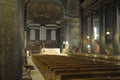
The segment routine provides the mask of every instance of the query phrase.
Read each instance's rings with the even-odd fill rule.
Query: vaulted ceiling
[[[55,23],[61,20],[62,19],[64,14],[63,15],[64,11],[64,7],[65,3],[66,0],[60,0],[62,1],[58,0],[30,0],[28,4],[27,5],[27,20],[32,22],[35,23],[43,24],[50,23]]]

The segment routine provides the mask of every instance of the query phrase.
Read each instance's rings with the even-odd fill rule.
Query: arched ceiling
[[[63,16],[63,9],[64,11],[63,7],[64,7],[60,1],[58,0],[30,0],[29,4],[27,6],[27,20],[30,20],[34,22],[35,23],[44,24],[49,23],[53,23],[57,22],[61,20]]]

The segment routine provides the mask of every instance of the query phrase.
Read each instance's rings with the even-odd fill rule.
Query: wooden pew
[[[90,78],[80,79],[82,78],[78,79],[68,79],[71,80],[120,80],[120,77],[98,77],[96,78]]]
[[[71,56],[79,57],[79,58],[83,57],[87,59],[95,59],[97,61],[108,63],[116,64],[120,64],[120,57],[119,56],[109,55],[105,55],[91,54],[71,54]]]
[[[76,79],[74,78],[79,79],[93,78],[98,78],[99,79],[101,77],[105,77],[103,78],[108,77],[120,77],[120,71],[100,71],[102,72],[97,71],[93,71],[89,72],[90,71],[86,72],[70,72],[68,73],[64,72],[66,73],[61,73],[55,76],[54,79],[51,80],[65,80]]]
[[[113,66],[111,65],[107,66],[101,65],[99,66],[79,66],[75,67],[77,66],[70,67],[72,66],[68,67],[62,67],[62,66],[58,68],[59,67],[55,68],[57,67],[52,68],[50,72],[49,71],[50,75],[51,76],[55,76],[56,74],[63,73],[72,72],[76,72],[80,71],[78,72],[92,71],[120,71],[120,67],[119,69],[120,65],[119,67],[114,65]]]
[[[51,77],[56,75],[57,74],[67,72],[65,73],[70,72],[79,72],[77,71],[81,72],[92,71],[120,71],[120,68],[115,66],[76,66],[78,67],[74,66],[72,67],[62,67],[51,69],[50,70],[48,74],[50,77],[51,75]]]
[[[71,65],[63,65],[63,64],[58,64],[56,65],[56,63],[54,63],[55,65],[53,65],[53,63],[50,63],[51,65],[47,64],[47,66],[49,66],[49,69],[45,71],[48,71],[48,70],[51,69],[51,66],[53,68],[54,67],[55,68],[59,67],[59,68],[65,68],[65,67],[68,67],[71,68],[71,65],[72,65],[73,68],[75,68],[77,66],[78,68],[81,67],[81,65],[78,65],[78,64],[76,65],[75,64],[71,64]],[[102,66],[100,65],[94,66],[96,67],[99,66],[99,67],[101,66],[101,67],[104,67],[105,65],[102,65]],[[46,72],[47,73],[46,76],[48,77],[47,75],[50,75]],[[50,71],[49,73],[51,73]],[[90,64],[89,65],[90,65]],[[90,67],[90,66],[89,67]],[[93,66],[92,66],[93,67]]]
[[[65,78],[66,74],[67,76],[68,77],[72,72],[72,77],[74,74],[74,76],[83,74],[83,71],[88,70],[88,72],[85,72],[87,73],[83,75],[86,75],[91,71],[93,71],[93,73],[95,69],[96,73],[95,74],[97,75],[102,75],[106,73],[107,72],[110,76],[110,72],[111,71],[111,72],[114,71],[118,71],[115,73],[113,74],[117,74],[116,73],[119,72],[119,65],[116,65],[109,63],[104,62],[102,63],[98,61],[97,62],[95,61],[91,58],[87,59],[89,58],[82,58],[84,57],[80,58],[73,57],[57,56],[34,56],[33,60],[35,63],[36,65],[37,63],[38,68],[42,73],[44,76],[45,78],[46,76],[46,80],[51,80],[51,79],[52,78],[52,79],[52,80],[56,80],[56,79],[53,79],[54,78],[56,78],[58,76],[60,77],[59,79]],[[99,70],[100,72],[100,70],[104,70],[102,71],[105,73],[101,74],[100,74]],[[108,72],[106,71],[104,71],[106,67],[107,70],[110,70],[110,71]],[[110,69],[107,69],[107,67],[110,67]],[[80,69],[81,67],[82,71],[81,73]],[[80,74],[76,73],[79,71]],[[97,74],[97,70],[99,73],[99,74]],[[70,78],[67,78],[67,80],[69,79]],[[66,72],[67,70],[68,72],[68,73]],[[72,78],[70,77],[71,80]],[[92,70],[93,68],[94,70]],[[51,77],[49,76],[53,76]],[[57,72],[57,75],[56,74]]]
[[[41,68],[45,68],[41,70],[40,71],[45,75],[43,76],[48,75],[44,73],[48,73],[45,71],[49,71],[45,69],[49,69],[45,67],[49,67],[54,66],[52,67],[60,66],[64,67],[65,66],[73,66],[73,67],[77,66],[81,66],[81,64],[79,65],[78,63],[80,63],[79,61],[72,61],[75,63],[73,64],[72,62],[71,64],[71,60],[72,56],[70,59],[69,57],[70,61],[65,62],[64,60],[62,63],[61,62],[61,57],[62,59],[63,60],[67,58],[68,57],[64,57],[64,58],[60,56],[58,57],[59,56],[54,56],[60,59],[56,59],[59,61],[54,62],[54,60],[48,59],[52,56],[47,57],[49,58],[47,59],[46,60],[46,56],[38,56],[40,57],[37,56],[38,59],[37,60],[41,61],[39,65],[40,66],[45,66]],[[90,64],[88,61],[87,65],[89,63]],[[72,59],[74,60],[76,58]],[[52,59],[54,59],[53,57]],[[75,62],[76,62],[77,62],[76,64]],[[47,60],[49,61],[46,61]],[[44,64],[41,64],[42,63]],[[49,64],[48,65],[48,63],[49,63]],[[66,64],[65,65],[65,63],[66,63]],[[69,63],[70,63],[70,64],[69,65]],[[85,64],[86,66],[86,63]]]

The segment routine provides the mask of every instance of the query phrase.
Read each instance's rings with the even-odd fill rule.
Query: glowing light
[[[91,37],[87,36],[88,39]]]
[[[67,40],[66,43],[67,44],[69,44]]]
[[[106,32],[107,35],[111,34],[109,33],[111,32]]]
[[[30,51],[27,51],[27,56],[31,55],[30,54]]]
[[[97,32],[97,28],[95,27],[94,27],[94,37],[96,41],[98,36]]]
[[[30,51],[27,51],[27,55],[29,52]]]
[[[90,45],[87,45],[87,48],[90,48]]]

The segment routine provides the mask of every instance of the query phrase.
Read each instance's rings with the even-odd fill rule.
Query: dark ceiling
[[[33,22],[34,23],[44,24],[49,23],[55,23],[61,20],[62,19],[64,14],[63,13],[64,6],[66,1],[65,0],[58,1],[60,0],[30,0],[29,4],[27,6],[27,20],[29,20]],[[60,2],[62,1],[63,3]]]

